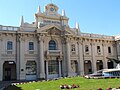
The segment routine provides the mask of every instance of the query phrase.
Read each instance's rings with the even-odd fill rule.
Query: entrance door
[[[108,69],[114,68],[114,66],[113,61],[109,61],[109,59],[107,63],[108,65]]]
[[[5,80],[11,80],[11,68],[5,68]]]
[[[5,61],[3,65],[3,80],[8,81],[12,80],[16,80],[16,65],[14,61]]]

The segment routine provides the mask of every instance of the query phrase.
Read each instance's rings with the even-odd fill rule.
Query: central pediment
[[[74,33],[72,31],[71,32],[69,28],[65,29],[67,28],[63,28],[60,26],[55,24],[51,24],[49,25],[43,26],[45,27],[38,28],[37,33],[47,33],[49,35],[58,35],[71,34],[73,35]]]

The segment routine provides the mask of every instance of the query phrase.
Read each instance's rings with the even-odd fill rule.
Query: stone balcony
[[[60,56],[61,58],[62,54],[62,51],[60,50],[47,50],[46,53],[47,58],[49,56]]]
[[[38,53],[37,51],[31,50],[27,50],[29,51],[25,51],[25,57],[37,57]]]

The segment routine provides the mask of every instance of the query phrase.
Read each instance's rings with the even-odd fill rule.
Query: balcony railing
[[[19,27],[10,26],[6,26],[0,25],[0,30],[8,30],[13,31],[17,31]]]
[[[62,54],[61,50],[48,50],[46,51],[47,53],[46,52],[47,56],[61,56]]]
[[[85,37],[96,38],[101,38],[106,39],[115,40],[115,37],[113,36],[102,35],[96,34],[82,33],[81,32],[81,36]]]

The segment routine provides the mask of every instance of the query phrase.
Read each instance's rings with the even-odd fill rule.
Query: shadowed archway
[[[3,80],[8,81],[12,80],[16,80],[16,65],[14,61],[5,61],[3,65]]]

